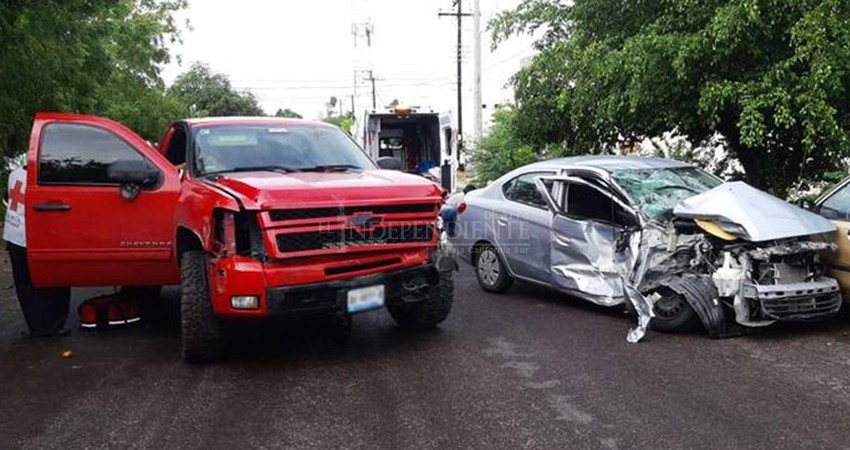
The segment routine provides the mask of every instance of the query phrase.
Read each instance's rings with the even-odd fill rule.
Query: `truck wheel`
[[[699,324],[699,319],[695,312],[683,295],[670,289],[665,287],[661,287],[655,291],[661,296],[655,301],[654,308],[655,317],[651,319],[650,324],[651,328],[658,331],[671,332],[684,332],[692,330],[695,326]]]
[[[509,289],[513,281],[512,277],[508,274],[507,269],[498,251],[491,245],[478,247],[479,250],[475,257],[475,264],[476,276],[480,286],[486,291],[496,293],[500,293]]]
[[[427,299],[416,303],[388,305],[388,311],[399,326],[406,329],[421,330],[435,327],[447,318],[452,308],[454,296],[454,286],[453,273],[449,271],[444,271],[439,273],[439,281],[437,285],[430,288]]]
[[[185,362],[194,364],[214,362],[220,358],[221,350],[221,325],[219,320],[214,316],[210,299],[206,268],[206,260],[204,252],[198,251],[188,251],[183,254],[181,268],[181,314],[182,354]]]

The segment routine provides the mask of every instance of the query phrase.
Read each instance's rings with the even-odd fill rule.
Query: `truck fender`
[[[213,249],[215,234],[214,212],[218,209],[239,212],[241,208],[237,200],[207,184],[190,182],[185,184],[178,201],[175,217],[175,222],[177,249],[177,258],[181,256],[180,242],[186,245],[200,243],[200,248],[208,252]]]

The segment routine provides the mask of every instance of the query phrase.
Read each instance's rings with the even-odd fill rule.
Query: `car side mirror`
[[[401,161],[392,157],[386,156],[384,157],[379,157],[377,160],[377,164],[381,169],[388,170],[393,170],[402,171],[402,165]]]
[[[126,200],[132,200],[139,196],[142,189],[151,188],[158,185],[161,180],[161,173],[159,169],[149,162],[145,160],[118,160],[111,164],[107,168],[107,178],[111,181],[120,184],[122,197]]]

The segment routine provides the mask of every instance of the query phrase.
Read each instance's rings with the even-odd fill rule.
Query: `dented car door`
[[[550,179],[561,186],[555,191],[563,193],[561,201],[557,201],[549,195],[550,205],[555,214],[552,223],[550,245],[550,267],[553,285],[599,304],[610,306],[625,303],[624,283],[629,279],[636,260],[637,242],[633,235],[638,228],[639,222],[636,215],[612,193],[602,181],[590,178],[568,176]]]

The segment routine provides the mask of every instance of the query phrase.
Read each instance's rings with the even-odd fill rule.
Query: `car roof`
[[[254,117],[230,116],[228,117],[210,117],[185,119],[183,122],[187,123],[190,127],[213,126],[218,125],[276,125],[280,126],[291,125],[315,125],[333,127],[333,125],[320,121],[290,118],[268,117],[258,116]]]
[[[560,158],[542,161],[525,166],[525,168],[533,168],[537,169],[552,168],[577,167],[584,167],[605,170],[605,171],[622,170],[631,170],[665,168],[669,168],[692,167],[689,164],[679,161],[669,159],[632,156],[600,155],[586,155],[584,156],[579,156]]]

